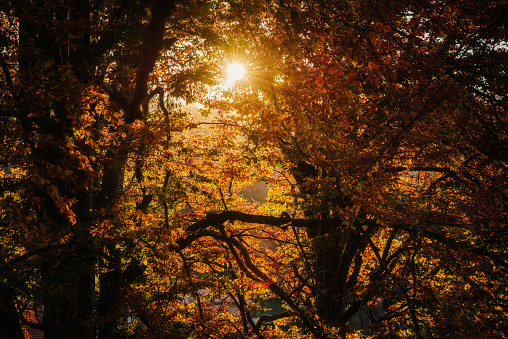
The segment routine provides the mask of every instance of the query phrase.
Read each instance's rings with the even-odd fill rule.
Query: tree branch
[[[69,242],[67,243],[62,243],[51,245],[41,248],[29,251],[20,256],[10,260],[0,267],[0,276],[12,266],[25,260],[36,255],[37,255],[57,250],[74,245],[75,245],[75,242]]]
[[[427,238],[437,241],[441,243],[449,246],[458,248],[467,252],[483,256],[490,259],[495,263],[505,268],[508,268],[508,257],[504,254],[491,252],[483,248],[472,245],[462,243],[453,239],[447,237],[438,233],[426,230],[422,230],[422,235]]]
[[[205,218],[198,221],[188,227],[186,231],[189,233],[211,226],[217,226],[223,224],[228,221],[237,221],[275,226],[287,231],[288,226],[298,227],[317,228],[333,226],[341,223],[341,219],[337,218],[323,219],[300,219],[284,217],[277,217],[261,215],[249,214],[237,211],[224,211],[216,213],[210,213],[205,216]]]
[[[319,324],[315,323],[304,310],[299,307],[283,289],[274,282],[263,272],[257,268],[251,260],[248,251],[240,241],[215,231],[202,228],[207,226],[218,225],[212,222],[208,216],[212,215],[216,216],[221,214],[209,214],[206,218],[192,225],[199,224],[199,227],[193,229],[193,232],[189,233],[186,237],[177,240],[177,248],[174,250],[180,250],[190,245],[193,241],[203,237],[209,236],[218,240],[225,242],[230,248],[234,247],[232,251],[236,261],[242,271],[250,278],[257,281],[261,281],[267,283],[269,289],[276,295],[286,302],[287,304],[314,335],[319,338],[328,338],[322,330]],[[244,214],[240,212],[234,212],[244,216],[256,216]],[[239,250],[242,257],[241,259],[234,248]],[[287,218],[274,218],[277,219],[285,219],[287,222]],[[225,214],[230,212],[221,212]],[[230,219],[222,219],[226,221]]]
[[[152,7],[152,15],[151,20],[145,32],[140,65],[136,77],[136,85],[132,96],[125,110],[125,119],[126,123],[130,123],[137,119],[142,119],[141,105],[147,96],[149,75],[152,71],[163,45],[166,19],[171,15],[175,8],[175,0],[154,0]]]

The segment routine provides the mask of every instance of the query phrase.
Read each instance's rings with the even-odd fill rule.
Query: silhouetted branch
[[[177,241],[175,250],[181,250],[188,246],[194,241],[202,237],[208,236],[226,243],[227,244],[239,267],[248,277],[256,281],[265,283],[272,292],[286,302],[286,303],[314,335],[319,338],[328,338],[322,330],[320,326],[302,309],[301,309],[287,293],[265,273],[255,266],[246,247],[237,239],[227,236],[223,227],[223,223],[235,220],[263,224],[275,224],[279,226],[285,225],[297,220],[306,220],[308,223],[300,223],[299,227],[307,227],[305,225],[311,225],[309,221],[317,221],[313,219],[290,219],[286,217],[280,217],[282,218],[246,214],[241,212],[233,211],[225,211],[227,212],[213,213],[209,214],[203,219],[193,224],[187,228],[187,235]],[[222,228],[222,232],[206,229],[206,227],[213,227]],[[329,221],[334,219],[327,220],[316,220],[319,221]],[[241,253],[238,255],[237,249]]]
[[[142,118],[141,105],[147,96],[149,75],[152,71],[160,52],[163,47],[165,27],[166,20],[175,9],[175,1],[167,0],[155,0],[152,7],[152,16],[144,35],[141,60],[136,77],[136,85],[132,96],[125,112],[125,121],[129,123]]]
[[[31,257],[41,254],[53,251],[72,246],[76,244],[75,242],[69,242],[67,243],[62,243],[51,245],[41,248],[29,251],[20,256],[10,260],[0,267],[0,276],[11,267],[16,264],[21,262]]]
[[[207,214],[203,219],[189,226],[186,231],[189,232],[194,232],[201,229],[212,226],[217,226],[223,224],[228,221],[237,221],[276,226],[286,231],[289,226],[298,227],[317,228],[322,227],[333,226],[341,223],[341,219],[337,218],[321,219],[302,219],[283,217],[277,217],[251,214],[235,211],[224,211],[220,212]]]

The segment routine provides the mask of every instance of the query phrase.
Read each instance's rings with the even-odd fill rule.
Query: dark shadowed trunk
[[[33,80],[43,69],[54,85],[54,94],[46,87],[39,90],[46,95],[55,95],[44,107],[32,95],[30,91],[20,93],[20,98],[27,108],[21,105],[18,116],[23,125],[27,141],[32,139],[32,170],[48,180],[44,183],[35,185],[34,190],[44,203],[37,215],[41,220],[45,220],[48,231],[55,235],[69,235],[76,241],[76,245],[60,251],[51,252],[44,258],[41,268],[41,295],[44,311],[42,326],[46,338],[75,338],[90,339],[94,338],[95,262],[94,246],[89,233],[93,218],[93,196],[91,180],[85,172],[80,173],[79,167],[60,147],[67,144],[73,132],[73,126],[69,116],[68,102],[79,102],[83,87],[90,79],[87,63],[89,52],[89,24],[90,9],[88,0],[76,0],[66,4],[48,8],[44,2],[21,4],[16,8],[19,14],[19,76],[21,83],[28,88],[40,85],[33,85]],[[70,222],[51,194],[56,187],[60,196],[75,200],[72,209],[76,218],[75,223]],[[81,175],[80,182],[74,182],[56,173],[39,169],[61,168],[66,166]],[[65,68],[71,69],[77,78],[71,82],[64,82],[62,74]],[[78,145],[82,156],[90,156],[82,145]],[[36,111],[31,111],[35,103],[40,104]]]
[[[108,264],[108,271],[100,275],[99,280],[100,292],[97,313],[99,319],[98,330],[100,339],[119,338],[122,334],[121,325],[125,323],[129,314],[129,310],[123,296],[123,289],[137,277],[143,274],[144,268],[136,259],[131,259],[129,264],[124,268],[122,262],[127,259],[122,257],[121,251],[117,249],[114,243],[106,244],[110,257]],[[164,36],[166,18],[174,11],[174,1],[155,0],[152,7],[152,17],[145,31],[141,58],[136,77],[136,85],[129,97],[108,85],[103,86],[110,96],[110,100],[116,101],[121,107],[124,113],[124,119],[127,124],[139,119],[144,119],[141,108],[148,94],[148,85],[149,75],[152,71],[161,49]],[[109,160],[104,169],[104,174],[101,189],[98,196],[98,205],[107,211],[115,205],[123,192],[125,167],[128,159],[129,151],[128,139],[124,139],[120,148],[115,154],[109,153]],[[113,217],[107,213],[103,216],[107,218]]]
[[[358,274],[363,263],[362,254],[367,245],[367,237],[372,230],[367,230],[364,234],[360,234],[361,225],[355,221],[354,227],[339,224],[332,226],[319,226],[308,228],[307,233],[312,242],[314,257],[313,267],[315,284],[314,290],[316,301],[315,307],[320,319],[326,324],[330,326],[346,328],[348,320],[356,313],[355,297],[350,295],[349,291],[356,282]],[[300,160],[293,173],[301,193],[311,195],[316,191],[309,183],[306,179],[317,179],[319,171],[311,165]],[[329,210],[305,211],[306,218],[326,219],[331,216]],[[348,199],[339,195],[339,197],[327,203],[335,208],[346,208]]]
[[[23,339],[24,337],[21,327],[20,321],[18,317],[17,310],[15,306],[15,296],[13,292],[11,287],[5,283],[0,282],[0,339],[8,338],[11,339]]]

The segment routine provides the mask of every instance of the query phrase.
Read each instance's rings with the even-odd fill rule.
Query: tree
[[[497,309],[477,305],[476,309],[485,309],[474,327],[471,316],[460,300],[478,301],[485,271],[506,269],[506,255],[502,249],[505,240],[500,236],[505,213],[504,172],[505,119],[506,51],[503,47],[505,37],[499,31],[507,11],[503,4],[445,3],[430,2],[425,4],[380,2],[309,4],[285,2],[274,6],[265,24],[273,34],[272,40],[251,39],[259,52],[252,60],[263,60],[265,69],[279,76],[279,80],[267,76],[265,80],[265,105],[253,106],[251,120],[259,123],[252,140],[266,140],[281,149],[286,167],[294,176],[293,186],[298,188],[300,201],[296,208],[310,218],[331,220],[323,225],[308,228],[314,262],[307,271],[314,280],[315,309],[325,324],[345,328],[356,312],[370,313],[372,328],[382,335],[402,328],[416,336],[441,335],[451,330],[478,336],[502,331],[501,318],[494,320]],[[449,300],[440,290],[456,290],[457,285],[475,289],[476,297],[469,292],[443,306],[439,300]],[[454,314],[465,322],[441,322],[444,314]],[[479,205],[489,210],[487,220],[477,214]],[[244,99],[233,108],[248,113]],[[257,90],[247,99],[256,102]],[[384,308],[383,314],[371,313],[377,308]],[[261,71],[253,67],[253,78]],[[494,293],[488,297],[506,299]],[[460,254],[461,261],[451,260]]]
[[[440,2],[330,1],[325,3],[284,1],[178,2],[155,0],[151,6],[136,1],[77,2],[40,1],[37,7],[21,1],[2,3],[2,130],[4,137],[0,151],[4,165],[14,164],[16,175],[2,179],[0,238],[2,290],[6,291],[0,310],[5,317],[19,316],[2,334],[19,332],[21,324],[42,329],[48,338],[137,337],[356,337],[359,329],[374,337],[504,336],[507,311],[506,194],[506,18],[508,7],[501,2],[447,1]],[[228,87],[218,87],[227,61],[244,63],[248,77]],[[259,205],[245,198],[245,187],[254,180],[270,187],[266,203]],[[177,107],[176,98],[201,103],[201,114],[214,114],[215,120],[197,121]],[[283,301],[287,311],[254,319],[262,299],[277,297]],[[42,320],[31,322],[22,315],[25,307],[37,308],[44,305]],[[269,327],[272,321],[287,327]],[[226,311],[233,304],[238,313]]]
[[[4,180],[6,190],[2,212],[2,229],[7,261],[2,271],[14,271],[7,282],[23,297],[44,306],[44,315],[39,323],[30,325],[42,329],[47,337],[94,338],[95,267],[98,252],[104,255],[103,248],[109,249],[108,267],[112,270],[102,276],[97,314],[105,319],[116,317],[113,303],[118,302],[119,276],[128,282],[132,273],[141,274],[140,265],[134,260],[122,271],[114,243],[108,242],[96,243],[91,233],[98,219],[111,219],[115,212],[109,212],[122,192],[128,151],[125,124],[140,118],[140,106],[147,96],[147,80],[162,44],[165,19],[172,12],[173,3],[155,2],[140,56],[140,65],[133,59],[114,60],[117,67],[137,67],[136,82],[129,80],[130,73],[125,68],[118,76],[133,93],[128,95],[104,82],[104,88],[118,107],[105,108],[105,98],[98,86],[104,79],[109,61],[106,57],[113,55],[120,44],[135,43],[147,17],[134,2],[125,4],[107,3],[91,4],[88,0],[65,3],[40,1],[33,5],[28,1],[3,4],[2,20],[9,25],[2,31],[9,48],[2,59],[5,90],[3,105],[3,125],[7,132],[2,153],[4,158],[22,168],[17,178]],[[108,337],[113,329],[99,326],[101,337]],[[101,143],[99,138],[105,133],[113,135],[108,142]],[[117,147],[105,153],[105,147]],[[21,268],[12,268],[13,264],[22,264]]]

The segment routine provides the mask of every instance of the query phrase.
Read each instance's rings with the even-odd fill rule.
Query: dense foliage
[[[43,331],[45,338],[418,338],[439,337],[506,338],[508,319],[508,73],[507,5],[504,1],[438,0],[222,1],[18,0],[1,3],[0,98],[0,159],[3,172],[0,181],[0,338],[24,338],[33,330]],[[244,65],[246,75],[233,83],[226,81],[225,69],[231,61]]]

